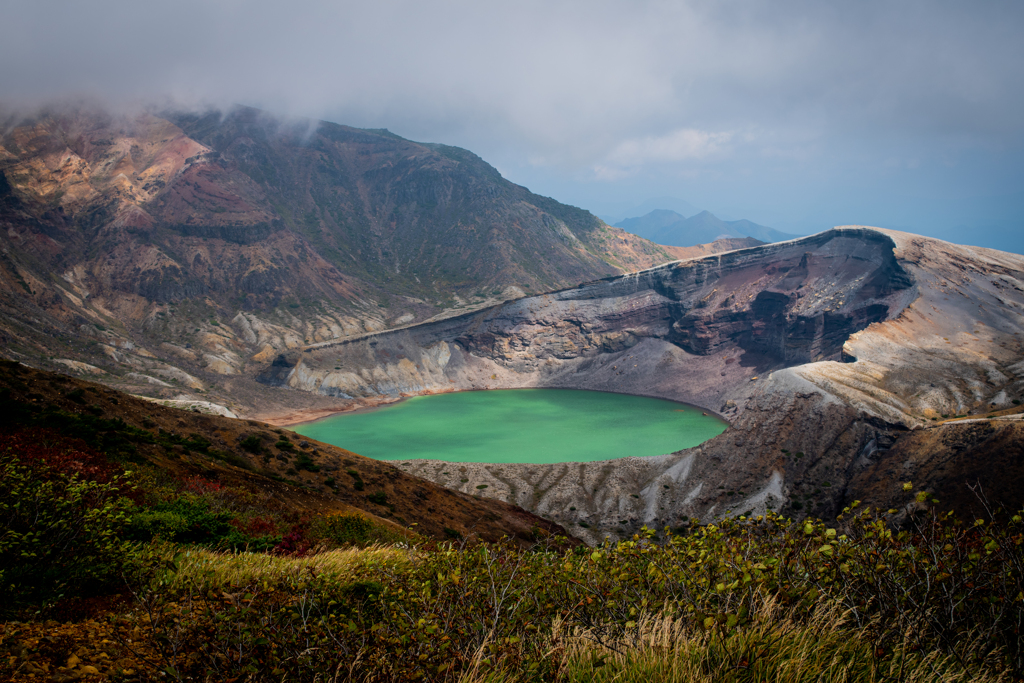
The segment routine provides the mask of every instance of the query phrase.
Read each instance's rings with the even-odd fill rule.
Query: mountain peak
[[[747,220],[723,221],[708,210],[699,211],[687,218],[676,212],[664,209],[656,209],[640,217],[621,220],[616,226],[656,243],[670,246],[687,247],[710,243],[723,239],[734,239],[753,238],[762,242],[772,242],[783,241],[797,237]]]

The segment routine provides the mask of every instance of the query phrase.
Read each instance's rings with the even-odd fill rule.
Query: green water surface
[[[701,409],[665,400],[602,392],[553,389],[521,389],[460,392],[416,397],[378,409],[341,414],[294,427],[295,432],[378,460],[429,459],[463,462],[526,463],[584,462],[624,457],[661,455],[697,445],[723,432],[727,424],[715,417],[702,415]]]

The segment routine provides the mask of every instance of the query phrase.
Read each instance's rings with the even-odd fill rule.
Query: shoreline
[[[261,421],[276,427],[289,427],[318,421],[339,414],[374,409],[400,402],[413,397],[479,391],[494,391],[524,389],[560,389],[574,391],[590,391],[658,399],[673,402],[701,412],[705,416],[713,417],[724,423],[727,429],[732,426],[731,422],[718,412],[704,407],[665,397],[590,389],[578,389],[566,387],[515,387],[498,389],[473,389],[438,391],[429,390],[412,394],[402,394],[397,397],[383,397],[351,399],[342,405],[324,408],[301,408],[281,412],[261,413],[239,417],[245,419]]]
[[[448,393],[456,393],[456,390],[438,391],[430,390],[412,394],[404,393],[396,397],[384,397],[352,399],[340,406],[325,408],[319,408],[297,409],[289,411],[276,413],[265,413],[243,418],[261,421],[276,427],[286,427],[315,422],[335,415],[366,410],[371,410],[401,402],[410,398]]]
[[[323,408],[312,408],[296,409],[282,412],[257,414],[241,418],[264,422],[276,427],[286,427],[315,422],[338,414],[369,410],[400,402],[415,395],[403,395],[398,397],[385,397],[366,399],[353,399],[342,405]]]

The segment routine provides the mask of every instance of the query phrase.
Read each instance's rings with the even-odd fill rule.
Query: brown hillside
[[[309,516],[357,510],[397,530],[410,529],[415,534],[439,540],[471,536],[490,541],[509,535],[525,545],[545,535],[567,535],[563,528],[510,504],[452,491],[403,472],[390,465],[259,422],[233,419],[166,407],[92,383],[3,360],[0,364],[0,435],[28,425],[43,425],[70,436],[95,435],[109,443],[124,443],[124,452],[135,450],[132,459],[151,464],[179,478],[195,476],[247,491],[268,507]],[[320,467],[319,472],[295,471],[294,463],[303,452]],[[261,440],[263,453],[256,455],[239,446],[244,439],[254,435]],[[374,504],[368,497],[383,491],[387,504]],[[274,446],[284,437],[294,444],[290,450]],[[356,491],[356,477],[347,472],[356,472],[365,489]],[[194,444],[210,443],[206,450]]]

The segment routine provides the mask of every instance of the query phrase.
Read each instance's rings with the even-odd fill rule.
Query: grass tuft
[[[634,632],[610,642],[591,632],[575,629],[563,634],[564,624],[556,624],[552,637],[552,651],[560,653],[559,680],[569,683],[634,683],[722,683],[746,681],[785,681],[789,683],[871,683],[894,680],[917,682],[1000,681],[1000,677],[968,672],[950,656],[933,651],[922,654],[901,646],[884,661],[878,660],[868,631],[850,628],[849,618],[834,605],[819,607],[808,621],[793,617],[775,599],[764,599],[750,626],[729,631],[698,628],[690,620],[651,615],[641,617]]]
[[[314,575],[334,581],[345,582],[382,571],[399,570],[407,565],[413,555],[409,550],[382,546],[372,546],[367,548],[336,549],[302,557],[288,557],[246,552],[220,552],[199,548],[188,548],[177,555],[177,567],[171,589],[180,590],[186,587],[194,587],[202,590],[221,589],[251,584],[287,582]]]

